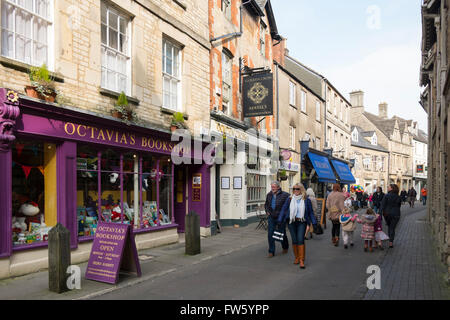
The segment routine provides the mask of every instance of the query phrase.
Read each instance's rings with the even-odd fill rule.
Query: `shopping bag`
[[[275,230],[272,236],[272,238],[276,241],[282,242],[284,237],[284,232],[278,231],[280,230]]]

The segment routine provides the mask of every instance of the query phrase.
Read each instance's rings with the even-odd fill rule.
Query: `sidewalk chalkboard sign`
[[[320,220],[317,222],[323,226],[324,227],[326,228],[326,224],[325,209],[325,199],[319,198],[317,198],[318,212],[320,212]]]
[[[141,271],[134,236],[132,233],[131,225],[114,223],[108,223],[100,222],[97,229],[91,251],[87,269],[86,270],[85,278],[88,279],[112,284],[116,284],[118,280],[119,272],[124,271],[134,273],[139,277],[141,276]]]

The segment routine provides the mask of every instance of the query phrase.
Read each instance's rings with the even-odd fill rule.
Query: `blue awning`
[[[332,164],[338,175],[340,179],[340,182],[346,184],[352,184],[356,183],[356,181],[352,173],[351,172],[349,167],[347,163],[341,161],[335,160],[331,160]]]
[[[327,157],[317,154],[309,152],[308,155],[315,170],[319,178],[319,182],[332,183],[336,183],[336,178],[329,161]]]

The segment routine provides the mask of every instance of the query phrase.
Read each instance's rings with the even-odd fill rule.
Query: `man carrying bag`
[[[281,235],[283,240],[281,242],[284,254],[288,252],[289,245],[285,230],[286,230],[286,226],[285,222],[278,223],[278,218],[280,214],[284,204],[289,197],[289,193],[282,191],[280,185],[279,181],[274,181],[271,185],[271,192],[268,193],[266,197],[265,208],[266,213],[268,216],[268,236],[269,252],[268,257],[270,258],[275,255],[275,238],[279,237],[280,239]],[[274,233],[276,230],[278,233],[274,237]]]

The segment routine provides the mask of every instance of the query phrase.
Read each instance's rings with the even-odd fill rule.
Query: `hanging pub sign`
[[[244,117],[248,117],[269,116],[273,115],[273,73],[265,72],[263,73],[259,73],[246,76],[243,79],[243,109]]]

